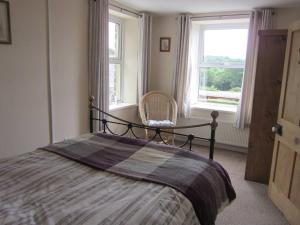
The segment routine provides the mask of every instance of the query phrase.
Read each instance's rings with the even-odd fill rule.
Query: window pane
[[[241,89],[245,66],[248,36],[248,29],[241,26],[245,26],[239,23],[230,25],[226,24],[216,23],[206,27],[200,28],[201,32],[200,45],[200,64],[196,73],[198,75],[195,83],[198,83],[198,88],[193,91],[197,97],[193,99],[194,104],[198,104],[200,107],[221,110],[236,111],[238,105],[241,97]]]
[[[112,58],[120,58],[120,45],[119,47],[120,41],[120,37],[121,39],[120,32],[120,25],[116,23],[112,22],[109,22],[109,57]]]
[[[229,106],[236,107],[238,104],[241,95],[241,91],[242,81],[244,70],[243,68],[221,68],[213,67],[211,68],[201,68],[200,71],[199,78],[198,101],[210,103],[215,104],[221,104]]]
[[[204,62],[209,63],[223,63],[229,62],[236,63],[240,63],[244,64],[246,56],[247,43],[248,35],[248,29],[220,29],[210,30],[204,30],[204,51],[203,58]]]
[[[121,65],[119,64],[109,64],[109,95],[110,105],[115,104],[117,104],[121,102]]]

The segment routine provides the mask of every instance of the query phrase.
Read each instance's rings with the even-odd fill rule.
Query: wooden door
[[[278,109],[281,89],[284,63],[285,53],[286,48],[287,30],[262,30],[258,31],[259,41],[257,60],[254,94],[252,112],[252,117],[250,126],[248,154],[247,159],[245,175],[245,179],[257,182],[268,184],[269,180],[274,143],[275,136],[270,129],[276,122],[278,117]]]
[[[300,20],[291,26],[289,30],[285,62],[279,109],[278,116],[278,126],[273,128],[276,132],[269,186],[269,196],[275,204],[284,214],[289,222],[293,225],[300,225]]]

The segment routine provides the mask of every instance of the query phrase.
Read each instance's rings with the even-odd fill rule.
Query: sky
[[[116,48],[117,43],[116,42],[116,33],[117,25],[115,23],[109,22],[109,49],[111,49],[115,50]]]
[[[228,56],[232,58],[246,59],[246,54],[248,34],[248,29],[240,29],[222,30],[205,30],[204,35],[204,56],[208,55],[219,56]]]

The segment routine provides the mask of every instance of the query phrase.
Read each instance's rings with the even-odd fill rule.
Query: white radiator
[[[240,148],[245,149],[248,147],[248,143],[249,129],[241,130],[233,127],[233,124],[231,123],[226,122],[218,121],[218,126],[216,132],[216,137],[215,137],[217,145],[221,146],[223,145],[227,145],[226,149],[230,149],[230,146],[232,146],[233,150],[237,148],[236,147]],[[182,133],[188,134],[191,133],[197,136],[204,137],[210,137],[210,128],[208,127],[201,127],[199,128],[193,128],[179,131]],[[191,118],[189,119],[179,119],[177,125],[193,125],[203,123],[208,123],[212,121],[208,120],[195,118]],[[244,151],[246,150],[241,150]]]

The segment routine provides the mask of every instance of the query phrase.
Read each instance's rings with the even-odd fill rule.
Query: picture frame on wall
[[[169,37],[161,37],[160,40],[160,52],[170,52],[171,42],[171,38]]]
[[[10,15],[9,2],[4,0],[0,0],[0,44],[10,44],[12,43],[11,32],[10,19]]]

